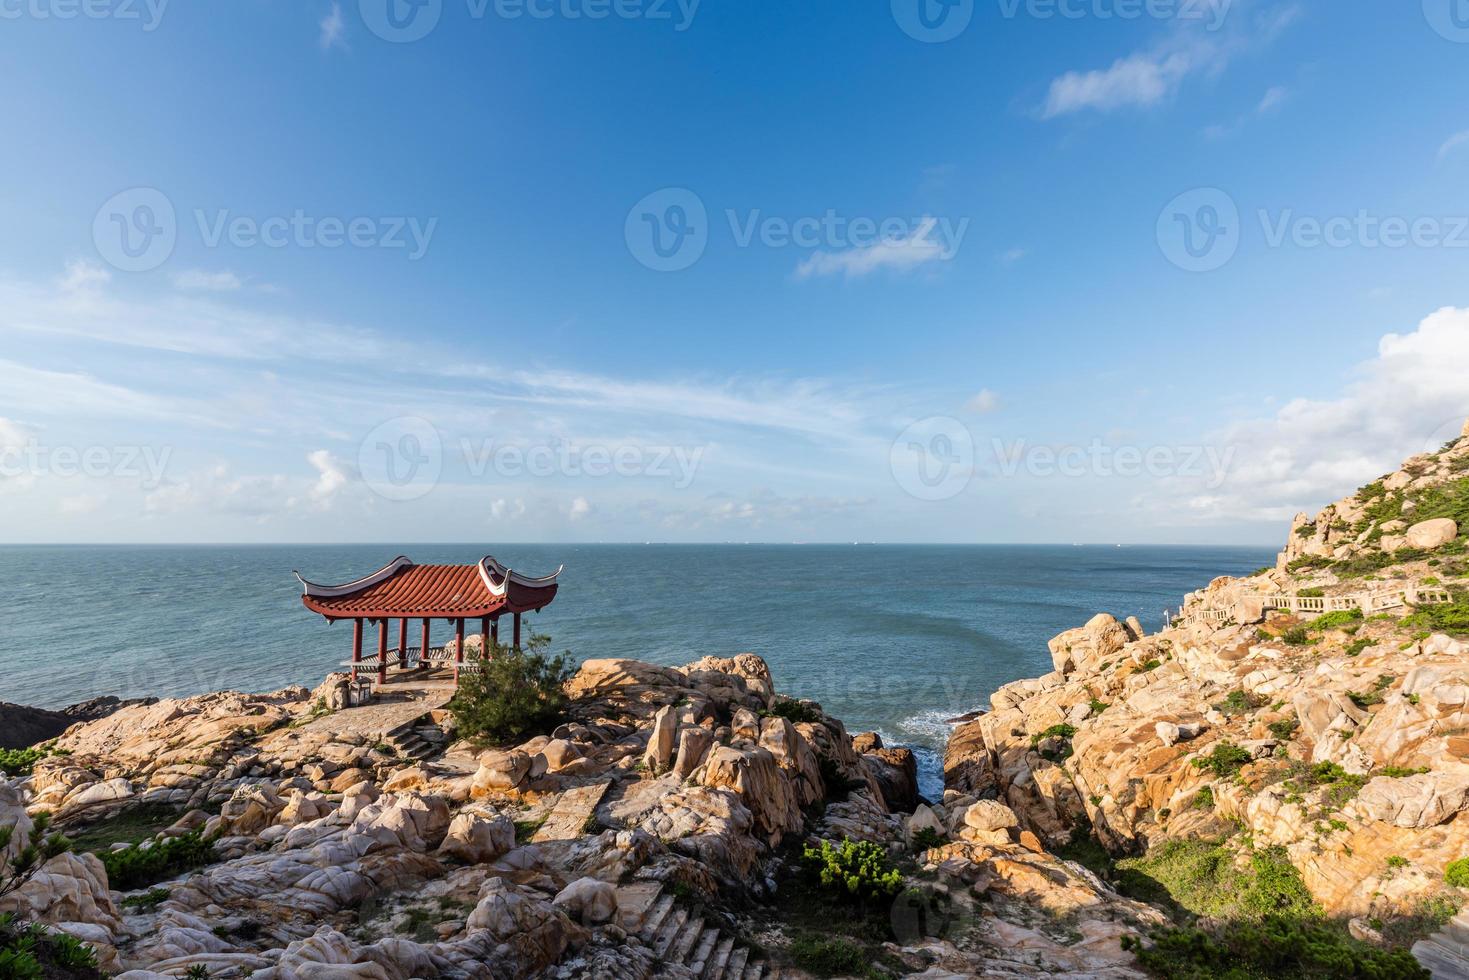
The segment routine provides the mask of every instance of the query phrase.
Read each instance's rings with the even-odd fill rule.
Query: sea
[[[885,743],[914,749],[925,796],[941,796],[940,757],[954,717],[986,706],[998,686],[1052,670],[1047,640],[1101,612],[1137,617],[1151,632],[1188,592],[1223,574],[1246,574],[1274,560],[1274,550],[1261,547],[788,545],[516,545],[0,546],[0,700],[53,708],[97,696],[181,696],[222,689],[265,691],[292,685],[314,686],[351,653],[351,624],[329,625],[303,607],[293,570],[320,584],[351,581],[403,554],[420,563],[471,563],[489,553],[516,570],[536,576],[565,565],[556,600],[526,623],[575,659],[634,658],[664,665],[681,665],[703,656],[755,652],[766,659],[781,693],[817,700],[853,732],[878,731]],[[449,625],[438,623],[435,638],[451,636]]]

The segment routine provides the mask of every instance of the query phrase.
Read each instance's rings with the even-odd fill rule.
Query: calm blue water
[[[949,731],[942,719],[984,704],[997,685],[1051,670],[1046,640],[1102,611],[1138,616],[1149,630],[1159,627],[1164,610],[1216,575],[1245,573],[1274,560],[1267,548],[1178,547],[517,545],[489,548],[426,546],[0,547],[0,699],[54,708],[96,695],[184,695],[225,688],[266,691],[294,683],[313,686],[350,652],[351,624],[328,625],[302,608],[292,568],[319,582],[348,581],[379,567],[400,552],[420,562],[472,562],[488,552],[531,575],[567,565],[556,601],[527,622],[577,658],[633,657],[661,664],[682,664],[706,654],[759,653],[770,663],[780,692],[817,699],[855,731],[876,729],[891,742],[924,750],[928,789],[933,787],[933,754]]]

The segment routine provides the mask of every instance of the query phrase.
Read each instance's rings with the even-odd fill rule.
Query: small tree
[[[0,977],[33,980],[49,978],[100,978],[95,949],[69,935],[49,932],[38,924],[24,921],[16,912],[0,913]],[[70,850],[72,844],[63,834],[50,832],[50,814],[42,812],[34,817],[28,830],[15,823],[0,829],[0,898],[13,893],[30,880],[50,859]]]
[[[569,654],[547,658],[546,651],[551,641],[548,636],[533,634],[523,650],[496,644],[489,656],[476,659],[471,670],[461,675],[458,692],[448,706],[460,735],[482,745],[499,745],[521,741],[560,722],[569,701],[563,686],[575,670]]]

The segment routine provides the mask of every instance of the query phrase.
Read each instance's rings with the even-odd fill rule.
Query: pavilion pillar
[[[423,669],[428,666],[428,661],[430,646],[431,620],[425,617],[422,621],[419,668]]]
[[[400,669],[406,669],[407,665],[407,649],[408,619],[405,617],[400,619],[399,639],[398,650],[398,664]]]
[[[454,673],[454,679],[457,685],[459,670],[459,665],[463,663],[464,659],[465,633],[465,621],[462,617],[456,620],[456,647]]]
[[[356,663],[360,662],[362,658],[363,632],[363,621],[360,617],[353,620],[353,642],[352,661]]]
[[[498,647],[499,642],[498,627],[499,616],[497,615],[491,619],[490,628],[490,636],[492,645]]]
[[[388,621],[386,617],[378,620],[378,681],[380,685],[386,682],[387,672],[387,641]]]
[[[481,655],[482,659],[488,659],[491,653],[490,632],[490,617],[486,616],[482,618],[481,628],[483,638]]]
[[[520,612],[513,613],[513,647],[518,651],[521,647],[521,621],[522,617]]]

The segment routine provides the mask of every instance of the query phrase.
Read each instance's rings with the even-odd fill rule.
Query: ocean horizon
[[[350,655],[351,626],[329,625],[302,607],[294,569],[310,580],[328,583],[355,579],[401,554],[423,563],[469,563],[488,553],[530,575],[565,567],[556,601],[525,624],[577,659],[632,658],[675,667],[706,655],[759,654],[769,663],[778,691],[818,701],[854,733],[871,730],[918,753],[924,792],[940,793],[939,764],[951,717],[987,706],[990,693],[1005,683],[1051,670],[1047,640],[1101,612],[1137,617],[1152,632],[1185,595],[1218,575],[1247,573],[1274,560],[1274,549],[1248,546],[1133,545],[752,545],[504,544],[493,545],[0,545],[0,608],[7,609],[0,660],[0,700],[53,708],[98,696],[184,696],[222,689],[265,691],[297,684],[312,687]],[[435,623],[436,639],[451,636],[448,624]]]

